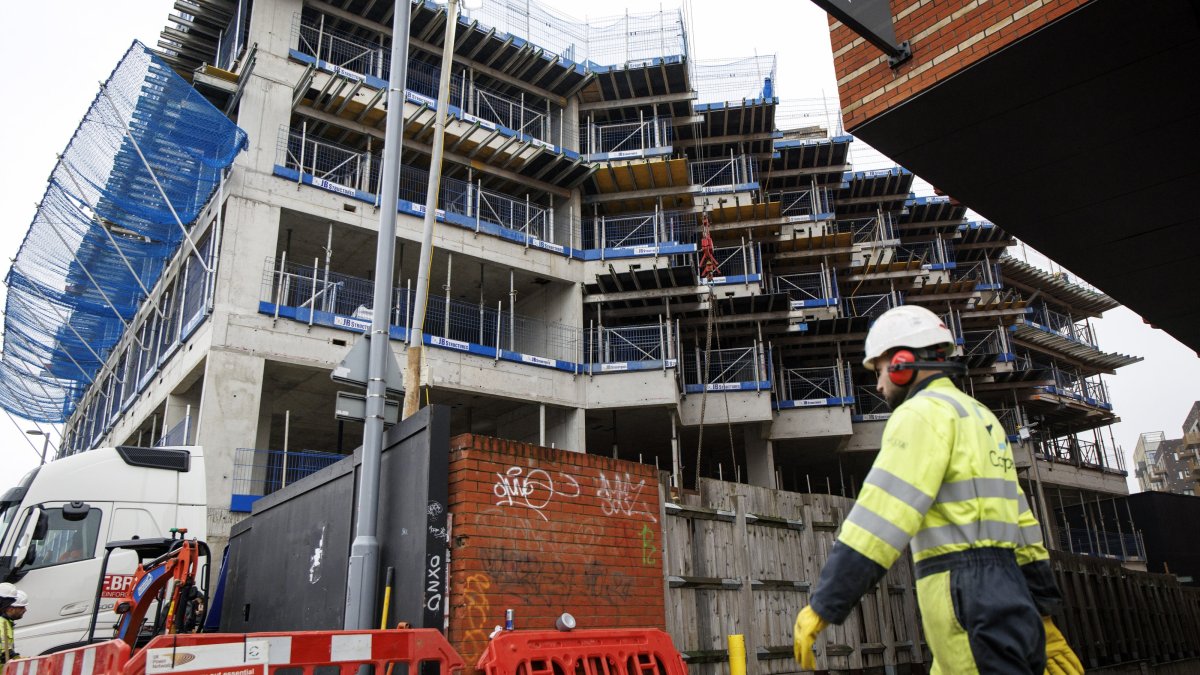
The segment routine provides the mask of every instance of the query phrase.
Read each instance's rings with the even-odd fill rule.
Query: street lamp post
[[[25,432],[27,435],[34,436],[42,436],[44,439],[41,455],[40,464],[43,465],[45,464],[49,440],[49,435],[39,429],[32,429]]]

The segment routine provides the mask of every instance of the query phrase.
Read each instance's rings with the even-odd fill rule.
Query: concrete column
[[[204,447],[208,517],[208,543],[218,561],[228,540],[230,527],[239,518],[229,512],[233,483],[235,451],[257,437],[262,399],[265,359],[241,353],[215,349],[208,353],[195,436],[197,445]]]
[[[225,328],[229,314],[257,314],[259,301],[270,297],[264,294],[262,273],[247,273],[251,270],[263,270],[268,258],[275,258],[277,269],[279,253],[276,249],[279,232],[281,208],[233,195],[226,200],[221,251],[215,291],[213,345],[226,345]]]
[[[560,449],[582,453],[586,452],[585,410],[581,408],[547,408],[547,426],[546,430],[547,444]]]
[[[293,26],[303,7],[302,0],[276,0],[254,3],[251,11],[249,43],[259,43],[254,71],[243,92],[238,108],[237,122],[248,134],[249,147],[239,164],[260,172],[269,173],[276,160],[280,129],[288,124],[291,116],[292,90],[304,68],[300,64],[289,62],[287,55],[295,40]]]
[[[581,152],[579,137],[579,122],[580,118],[579,113],[579,97],[572,97],[567,99],[566,106],[562,112],[564,118],[563,125],[563,140],[562,144],[564,148],[578,152]]]
[[[769,430],[769,424],[752,424],[742,426],[742,433],[747,465],[747,482],[752,485],[770,488],[775,488],[775,468],[773,456],[773,443],[766,438]]]

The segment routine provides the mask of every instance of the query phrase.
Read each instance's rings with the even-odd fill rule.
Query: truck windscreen
[[[29,486],[35,477],[40,467],[37,467],[28,472],[15,487],[10,488],[0,496],[0,543],[4,542],[8,535],[8,531],[18,511]]]

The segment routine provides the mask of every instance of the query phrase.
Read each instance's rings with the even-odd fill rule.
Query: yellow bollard
[[[746,675],[746,656],[744,636],[741,634],[728,635],[728,650],[730,669],[730,675]]]

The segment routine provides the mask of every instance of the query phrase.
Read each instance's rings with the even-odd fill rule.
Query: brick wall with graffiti
[[[652,466],[480,436],[464,435],[451,439],[449,494],[452,530],[449,639],[473,668],[495,626],[503,626],[506,609],[513,609],[517,629],[553,629],[557,618],[566,611],[574,616],[580,628],[647,627],[665,628],[658,480]]]

